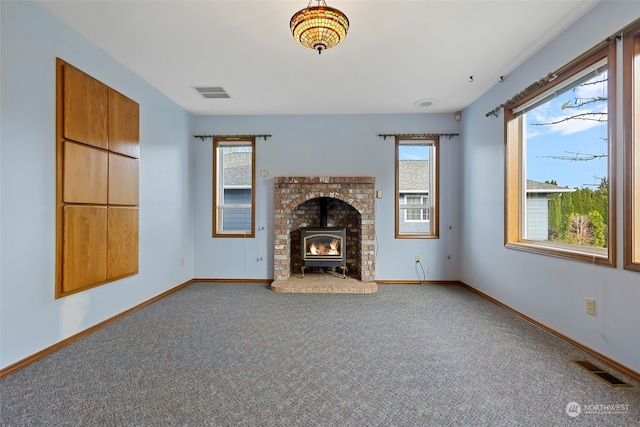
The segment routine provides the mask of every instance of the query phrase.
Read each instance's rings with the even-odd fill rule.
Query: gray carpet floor
[[[640,426],[640,384],[605,366],[610,372],[634,385],[629,388],[613,388],[570,361],[576,359],[602,363],[458,285],[381,285],[377,293],[365,295],[309,294],[278,294],[259,284],[195,283],[100,330],[1,380],[1,426],[578,426]],[[581,411],[577,417],[568,416],[566,407],[576,401]]]

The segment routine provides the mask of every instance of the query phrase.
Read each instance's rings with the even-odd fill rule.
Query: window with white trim
[[[425,222],[429,221],[428,196],[414,195],[410,195],[406,194],[404,197],[404,204],[408,206],[405,210],[405,222]]]

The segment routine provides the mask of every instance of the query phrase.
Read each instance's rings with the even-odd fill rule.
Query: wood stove
[[[306,267],[325,267],[333,268],[340,267],[343,277],[346,278],[346,229],[337,227],[318,227],[316,228],[306,227],[300,229],[301,233],[301,264],[302,277],[304,277],[304,272]]]

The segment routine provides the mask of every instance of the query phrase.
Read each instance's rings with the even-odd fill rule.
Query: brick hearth
[[[350,273],[364,283],[375,282],[375,177],[274,177],[274,283],[273,288],[282,288],[282,283],[288,280],[292,273],[292,233],[297,234],[300,226],[316,226],[318,225],[305,223],[306,218],[300,219],[301,213],[314,210],[311,208],[298,208],[302,205],[313,204],[314,199],[324,198],[335,199],[333,205],[338,207],[333,211],[338,211],[330,226],[346,227],[351,236],[348,240],[348,256],[352,258],[352,265]],[[346,204],[352,208],[341,208],[340,204]]]
[[[271,287],[273,291],[281,293],[332,293],[355,294],[368,294],[377,292],[378,286],[376,282],[364,283],[354,278],[349,277],[343,280],[341,273],[329,271],[323,273],[319,272],[307,274],[302,278],[297,274],[292,274],[287,281],[274,281]]]

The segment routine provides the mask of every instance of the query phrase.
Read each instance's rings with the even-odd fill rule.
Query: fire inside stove
[[[313,256],[324,255],[341,255],[341,243],[338,239],[330,237],[325,237],[315,236],[312,238],[307,239],[308,244],[307,255]]]
[[[340,267],[343,272],[343,276],[346,268],[345,244],[346,240],[346,232],[345,228],[331,227],[322,227],[318,228],[301,228],[302,270],[303,277],[305,267]]]

